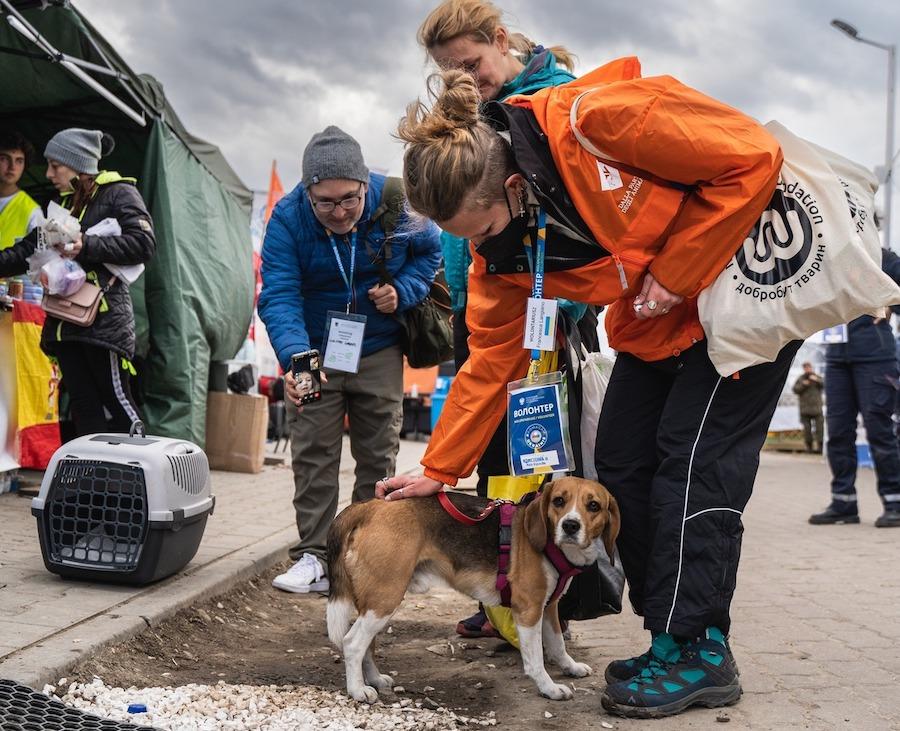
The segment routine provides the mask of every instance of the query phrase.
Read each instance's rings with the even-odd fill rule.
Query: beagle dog
[[[500,517],[497,509],[475,525],[462,524],[448,514],[435,497],[392,501],[376,500],[349,505],[332,523],[327,542],[330,588],[327,610],[328,637],[344,656],[347,691],[354,700],[375,703],[379,690],[392,687],[392,678],[377,671],[371,646],[376,635],[385,628],[407,592],[424,593],[432,586],[447,585],[487,605],[500,605],[497,583]],[[621,520],[615,500],[601,484],[580,478],[565,477],[545,485],[539,496],[512,517],[509,572],[510,606],[518,634],[525,673],[533,679],[542,695],[555,700],[571,699],[571,687],[553,681],[544,667],[543,653],[567,675],[581,678],[593,672],[588,665],[574,661],[566,651],[557,611],[558,596],[548,604],[556,589],[557,573],[543,551],[551,540],[574,567],[592,564],[604,547],[611,560]],[[453,492],[454,505],[472,517],[480,513],[488,503],[485,499]]]

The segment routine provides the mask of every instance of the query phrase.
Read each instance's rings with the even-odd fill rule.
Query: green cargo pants
[[[289,549],[290,558],[297,561],[305,552],[315,555],[326,570],[325,551],[327,531],[337,511],[344,416],[348,416],[351,453],[356,463],[353,502],[373,498],[375,481],[394,473],[402,415],[403,383],[403,361],[400,346],[392,346],[362,358],[357,374],[326,370],[327,383],[323,384],[322,400],[306,405],[300,410],[287,400],[286,407],[290,430],[295,491],[293,502],[300,540]]]

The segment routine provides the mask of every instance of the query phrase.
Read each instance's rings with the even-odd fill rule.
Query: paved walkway
[[[900,704],[896,690],[900,681],[900,529],[875,529],[872,524],[881,511],[872,470],[861,470],[858,482],[861,525],[811,526],[805,521],[828,504],[830,473],[823,457],[764,452],[755,490],[744,517],[745,529],[738,587],[732,609],[732,646],[742,674],[743,700],[727,710],[731,729],[807,729],[817,731],[837,729],[900,730]],[[607,658],[630,654],[645,638],[638,618],[625,613],[612,619],[595,622],[595,630],[581,633],[583,642]],[[653,725],[653,731],[723,728],[711,712],[664,720]],[[616,728],[637,728],[637,721]]]
[[[805,522],[809,514],[824,507],[828,498],[828,469],[821,457],[764,453],[754,497],[745,517],[744,551],[734,608],[733,646],[742,671],[745,699],[728,711],[732,729],[900,729],[900,704],[897,700],[900,657],[900,530],[876,530],[871,524],[880,512],[872,471],[862,470],[859,482],[862,524],[857,526],[812,527]],[[197,556],[179,576],[148,587],[134,589],[60,580],[43,569],[29,500],[12,495],[0,495],[0,676],[35,686],[58,679],[73,662],[107,644],[117,642],[165,619],[184,606],[216,593],[286,557],[285,550],[296,534],[289,508],[293,485],[289,467],[272,467],[257,475],[213,473],[213,489],[218,501]],[[608,659],[643,649],[646,637],[637,618],[628,614],[575,625],[576,640],[586,651],[578,655],[599,670]],[[653,723],[653,729],[722,729],[715,712],[694,714]],[[417,464],[425,444],[404,441],[397,471],[410,470]],[[342,493],[350,492],[351,462],[347,455],[342,470]],[[603,717],[617,728],[636,728],[642,724]]]

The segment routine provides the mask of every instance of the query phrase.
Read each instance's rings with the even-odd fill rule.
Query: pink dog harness
[[[483,520],[499,506],[500,515],[498,569],[495,587],[501,595],[501,606],[509,607],[511,600],[511,589],[508,578],[511,556],[512,523],[517,509],[530,503],[540,493],[527,493],[517,504],[507,500],[494,500],[475,518],[466,515],[453,505],[447,492],[442,491],[436,494],[439,501],[447,513],[456,520],[467,525],[475,525]],[[558,574],[557,584],[547,603],[548,605],[558,599],[564,591],[569,580],[582,572],[582,568],[571,564],[556,544],[548,540],[543,552]]]

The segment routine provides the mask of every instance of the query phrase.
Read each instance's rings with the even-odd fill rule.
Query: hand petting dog
[[[443,483],[424,476],[401,475],[394,477],[387,477],[375,482],[375,497],[388,501],[412,497],[424,497],[433,495],[441,491]]]

